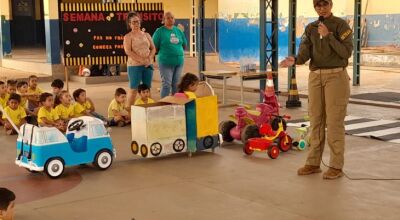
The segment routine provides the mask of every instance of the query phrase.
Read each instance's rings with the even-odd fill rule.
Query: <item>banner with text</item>
[[[147,32],[152,35],[156,29],[162,25],[163,9],[162,3],[108,3],[104,4],[100,3],[60,3],[60,19],[62,23],[62,36],[64,55],[64,64],[67,66],[105,64],[121,64],[126,63],[127,59],[123,46],[123,38],[127,31],[126,21],[129,11],[135,11],[139,13],[142,21],[141,26]]]

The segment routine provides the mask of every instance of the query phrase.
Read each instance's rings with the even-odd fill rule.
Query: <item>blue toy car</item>
[[[25,124],[21,126],[17,142],[17,157],[15,162],[18,166],[23,167],[32,172],[40,172],[44,171],[50,178],[57,178],[61,176],[65,170],[65,166],[71,166],[89,163],[93,163],[93,165],[101,170],[105,170],[110,167],[116,154],[112,144],[111,138],[102,121],[92,117],[85,116],[71,119],[68,125],[68,129],[65,135],[55,128],[51,127],[39,127],[29,124]]]

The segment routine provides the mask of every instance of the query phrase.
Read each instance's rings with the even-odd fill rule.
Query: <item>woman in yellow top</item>
[[[13,129],[12,122],[18,129],[22,124],[26,123],[26,114],[25,109],[20,106],[20,102],[21,98],[19,94],[12,93],[9,98],[8,107],[7,105],[4,109],[4,113],[2,117],[3,118],[5,122],[4,126],[7,134],[10,135],[18,133]]]
[[[199,82],[199,78],[194,74],[190,73],[186,73],[182,78],[181,81],[178,86],[179,92],[180,93],[184,93],[188,99],[195,99],[196,97],[195,92],[197,89]]]
[[[68,124],[69,120],[74,117],[74,110],[75,108],[73,104],[71,103],[72,99],[71,95],[67,92],[68,91],[63,90],[58,97],[60,104],[55,107],[55,110],[60,119],[61,120],[65,123],[63,124]]]
[[[39,110],[38,113],[38,122],[39,126],[46,127],[55,127],[61,131],[65,132],[66,130],[66,126],[59,117],[57,113],[53,107],[54,103],[53,95],[49,93],[42,93],[39,99],[42,106]]]

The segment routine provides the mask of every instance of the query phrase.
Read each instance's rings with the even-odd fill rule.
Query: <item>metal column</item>
[[[261,0],[260,3],[260,66],[260,71],[266,71],[269,64],[272,71],[278,71],[278,0]],[[274,79],[274,83],[275,91],[278,92],[278,74]],[[260,80],[260,90],[265,90],[265,80]],[[260,96],[260,101],[262,101],[263,96]]]
[[[192,0],[192,17],[190,21],[190,28],[189,51],[191,57],[195,57],[196,55],[196,26],[196,0]]]
[[[205,6],[204,1],[206,0],[199,0],[198,9],[198,17],[197,34],[198,38],[197,39],[198,59],[198,72],[199,70],[201,80],[204,80],[204,76],[200,73],[206,69],[205,64],[205,52],[204,47],[205,49],[204,42],[204,27],[205,9],[204,11]]]
[[[297,0],[289,0],[289,21],[288,30],[289,36],[288,51],[288,55],[291,56],[296,56],[296,27],[297,7]],[[288,68],[288,91],[289,91],[291,87],[291,83],[292,75],[296,75],[296,67],[295,65],[293,66]]]
[[[353,43],[354,47],[353,58],[353,86],[359,86],[360,84],[360,69],[361,49],[361,18],[362,0],[355,0],[354,11],[354,34]]]

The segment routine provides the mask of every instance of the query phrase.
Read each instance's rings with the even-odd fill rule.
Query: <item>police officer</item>
[[[345,136],[344,121],[345,116],[350,93],[349,77],[346,68],[353,49],[352,36],[352,31],[348,24],[342,19],[334,16],[331,11],[333,6],[332,0],[313,0],[314,7],[320,18],[318,20],[307,25],[299,49],[297,57],[288,57],[280,63],[280,67],[288,67],[296,64],[300,65],[310,60],[309,68],[310,72],[308,81],[310,128],[311,132],[310,141],[310,148],[307,160],[305,166],[298,170],[298,175],[308,175],[321,172],[320,165],[325,143],[325,129],[327,126],[327,138],[330,149],[330,159],[329,168],[323,175],[323,179],[335,179],[343,176]]]

